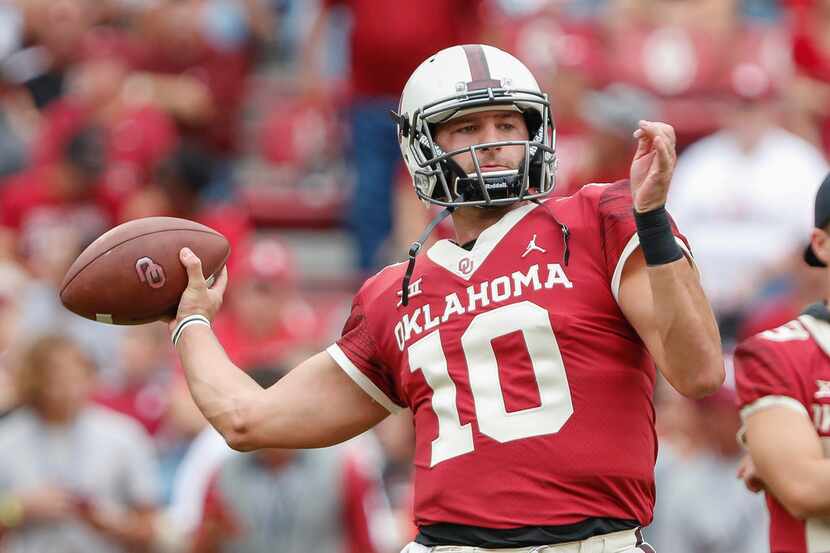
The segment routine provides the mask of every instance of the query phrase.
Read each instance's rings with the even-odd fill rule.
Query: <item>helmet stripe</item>
[[[467,90],[477,90],[489,88],[500,88],[502,83],[498,80],[492,79],[483,47],[477,44],[475,45],[464,45],[463,49],[467,58],[468,64],[470,69],[471,79],[467,84]]]

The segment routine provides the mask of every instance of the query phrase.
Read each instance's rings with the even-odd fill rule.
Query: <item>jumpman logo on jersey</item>
[[[816,384],[818,388],[814,395],[815,398],[818,399],[830,397],[830,381],[816,380]]]
[[[521,258],[524,258],[532,252],[534,251],[538,251],[542,253],[546,253],[546,250],[536,244],[536,234],[534,234],[531,239],[527,246],[526,250],[521,256]]]

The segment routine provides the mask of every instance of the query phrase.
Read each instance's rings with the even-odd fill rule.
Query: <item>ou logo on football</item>
[[[166,279],[164,270],[162,266],[156,263],[149,257],[143,257],[137,260],[135,267],[138,277],[140,281],[155,289],[160,288],[165,285]]]
[[[473,260],[468,257],[465,257],[459,260],[458,267],[459,271],[463,274],[469,274],[473,269]]]

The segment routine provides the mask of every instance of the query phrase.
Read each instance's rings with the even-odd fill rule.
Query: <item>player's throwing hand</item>
[[[638,139],[638,146],[630,168],[630,179],[634,208],[639,212],[645,212],[662,207],[666,202],[671,179],[677,159],[675,148],[676,142],[675,132],[672,126],[662,122],[639,121],[639,127],[633,134],[634,138]]]
[[[181,298],[175,319],[170,322],[170,330],[173,331],[179,321],[190,315],[202,315],[211,321],[221,307],[228,280],[227,267],[223,267],[219,275],[213,283],[209,285],[203,275],[201,260],[188,248],[183,248],[180,252],[180,259],[187,272],[188,278],[188,285]]]

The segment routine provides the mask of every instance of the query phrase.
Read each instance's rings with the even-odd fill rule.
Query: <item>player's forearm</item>
[[[239,436],[238,448],[242,450],[262,448],[281,448],[304,449],[335,445],[366,431],[388,415],[389,411],[373,400],[339,367],[328,353],[322,351],[304,361],[290,371],[275,384],[246,403],[243,415],[248,431]]]
[[[177,349],[192,397],[201,412],[210,423],[233,447],[237,436],[245,431],[244,410],[246,403],[262,389],[257,383],[229,360],[224,350],[210,328],[205,325],[190,325],[182,335],[178,342]]]
[[[774,478],[765,483],[768,489],[791,515],[802,520],[815,517],[830,517],[830,459],[806,459],[794,460],[793,465],[781,473],[778,478]]]
[[[744,477],[749,476],[759,481],[768,494],[773,495],[789,513],[800,519],[830,515],[830,459],[826,458],[822,442],[811,419],[805,413],[783,404],[773,405],[747,412],[744,420],[745,432],[745,442],[751,458],[751,463],[745,465]],[[739,370],[744,371],[743,360],[739,358]]]
[[[718,328],[712,311],[699,282],[696,272],[691,264],[684,258],[675,262],[649,267],[647,271],[654,304],[654,314],[664,354],[660,369],[678,391],[690,397],[702,397],[715,391],[722,383],[725,376]]]

